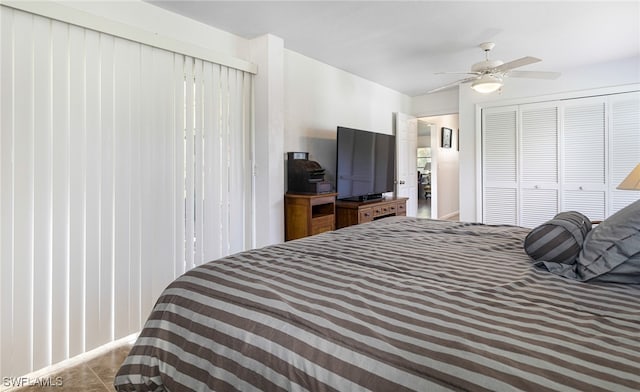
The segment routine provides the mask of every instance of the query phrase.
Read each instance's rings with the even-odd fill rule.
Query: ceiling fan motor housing
[[[483,73],[487,71],[489,71],[503,64],[503,61],[497,60],[487,60],[479,62],[478,62],[472,65],[471,70],[473,72],[478,72]]]

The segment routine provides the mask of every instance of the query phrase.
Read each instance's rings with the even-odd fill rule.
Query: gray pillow
[[[608,218],[592,230],[587,237],[577,260],[576,273],[584,281],[590,280],[623,283],[640,283],[640,200],[637,200]]]
[[[555,274],[574,280],[640,284],[640,200],[629,205],[608,218],[589,232],[584,242],[583,248],[574,264],[565,264],[547,261],[539,261],[534,264],[536,268],[545,269]]]
[[[587,234],[592,228],[591,221],[584,215],[576,211],[568,211],[557,214],[554,218],[535,228],[525,237],[524,246],[525,252],[536,261],[543,261],[564,264],[574,264],[582,248],[583,243]]]

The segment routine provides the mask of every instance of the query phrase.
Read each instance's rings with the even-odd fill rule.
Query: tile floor
[[[61,370],[45,378],[50,378],[51,386],[40,386],[34,385],[12,390],[12,392],[100,392],[114,392],[113,381],[116,373],[131,348],[131,345],[123,345],[101,355],[74,366]]]

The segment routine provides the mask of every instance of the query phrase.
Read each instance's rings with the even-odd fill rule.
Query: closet
[[[561,211],[578,210],[593,220],[602,220],[640,197],[639,192],[617,190],[616,187],[640,160],[640,91],[616,94],[518,105],[485,108],[482,112],[482,158],[483,222],[490,224],[510,224],[533,228],[549,219]]]

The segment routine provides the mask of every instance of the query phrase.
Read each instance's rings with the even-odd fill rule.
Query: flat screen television
[[[394,191],[395,175],[395,136],[391,135],[343,127],[337,127],[337,148],[336,177],[337,199],[363,201],[380,199],[383,193]]]

